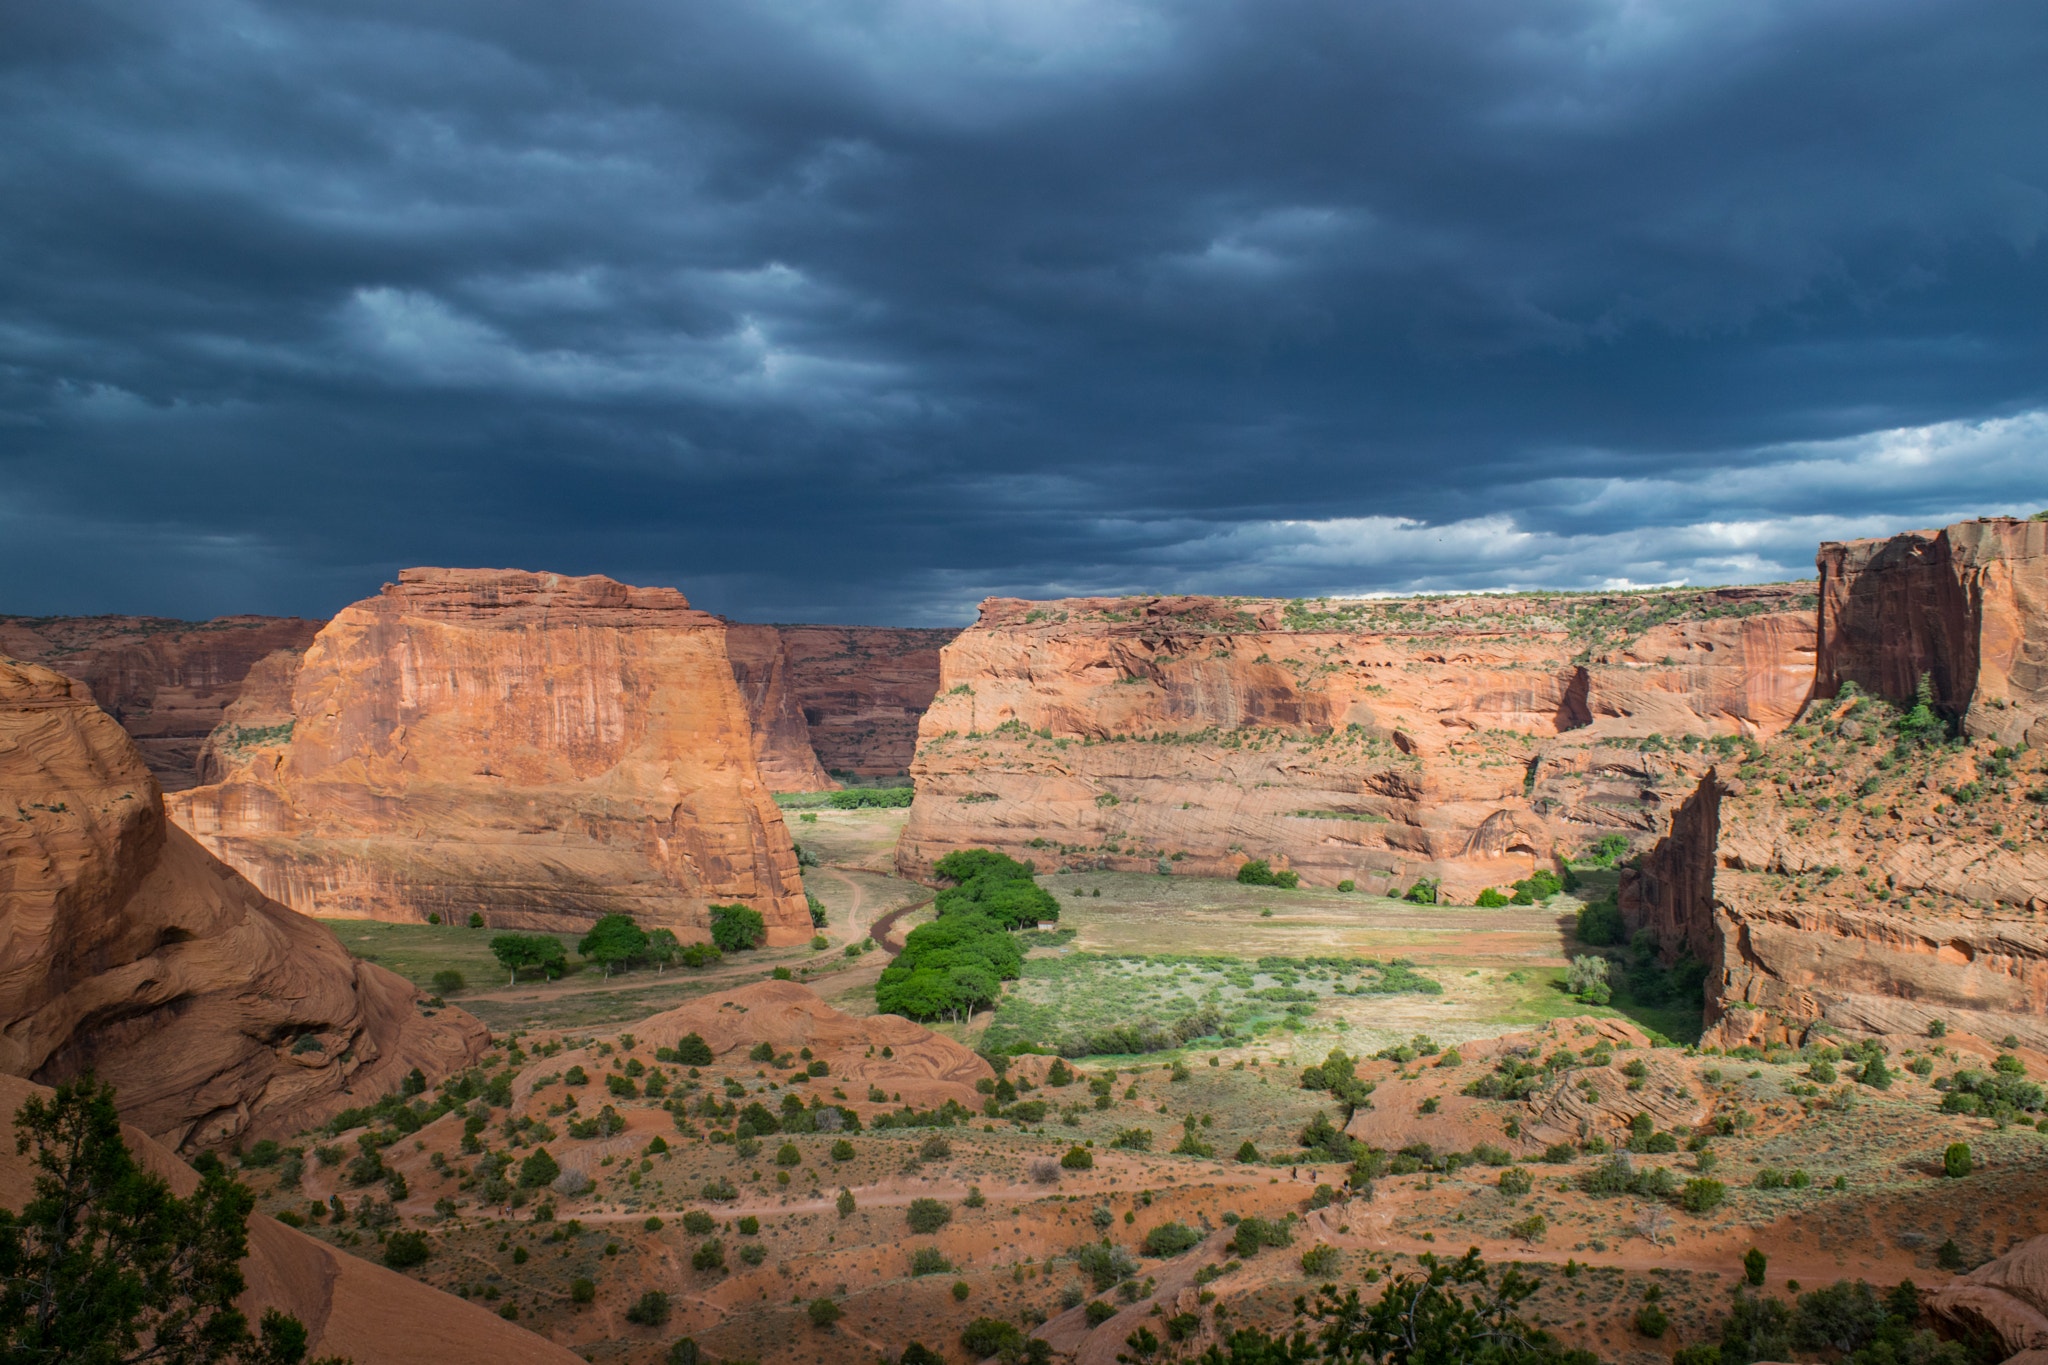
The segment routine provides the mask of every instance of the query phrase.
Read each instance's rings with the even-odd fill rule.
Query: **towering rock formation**
[[[1920,678],[1928,679],[1936,706],[1962,720],[1969,733],[2011,743],[2048,744],[2048,521],[1993,518],[1879,539],[1826,543],[1817,556],[1821,579],[1821,640],[1817,692],[1832,697],[1848,682],[1902,705],[1912,705]]]
[[[726,635],[735,681],[740,690],[752,727],[752,752],[761,777],[773,791],[794,792],[826,790],[839,786],[818,762],[803,709],[793,685],[792,671],[780,630],[774,626],[727,623]]]
[[[1667,952],[1689,951],[1708,966],[1708,1009],[1719,1041],[1797,1034],[1816,1021],[1865,1032],[1922,1032],[1933,1019],[1995,1039],[2012,1033],[2038,1047],[2048,1042],[2048,842],[2048,779],[2039,756],[2013,747],[2042,741],[2048,602],[2043,566],[2048,525],[1997,520],[1822,547],[1818,700],[1801,722],[1742,764],[1724,763],[1691,794],[1669,833],[1623,883],[1623,909],[1635,924],[1656,927]],[[1952,745],[1936,721],[1907,719],[1921,675],[1965,737]]]
[[[209,734],[221,723],[224,708],[236,700],[253,665],[276,650],[304,650],[322,623],[306,619],[233,616],[197,623],[148,617],[104,616],[72,618],[0,617],[0,656],[40,663],[85,683],[96,701],[128,731],[164,791],[182,790],[198,782],[196,762]]]
[[[42,1082],[62,1081],[90,1068],[115,1085],[127,1119],[174,1147],[289,1133],[367,1095],[393,1089],[415,1065],[434,1080],[470,1062],[488,1042],[483,1026],[460,1010],[425,1011],[409,982],[351,957],[329,931],[264,897],[166,820],[159,789],[131,739],[92,700],[82,684],[40,666],[0,661],[0,944],[0,1071]]]
[[[290,716],[265,743],[244,746],[225,782],[174,797],[173,817],[271,896],[307,913],[412,920],[483,913],[491,925],[571,929],[613,910],[702,937],[711,903],[746,902],[765,915],[772,942],[800,941],[812,932],[792,843],[755,763],[751,721],[735,680],[726,624],[672,590],[634,588],[606,579],[499,570],[413,569],[380,594],[339,612],[309,647],[292,685]]]
[[[1559,846],[1576,847],[1606,829],[1661,832],[1704,747],[1776,734],[1808,698],[1814,662],[1811,589],[1782,586],[1576,597],[1505,596],[1338,602],[1192,598],[1077,599],[1045,603],[993,599],[944,652],[940,692],[921,723],[916,803],[897,857],[900,868],[917,875],[950,849],[981,844],[1052,865],[1229,875],[1248,858],[1263,858],[1325,886],[1347,878],[1377,892],[1436,875],[1459,900],[1525,876]],[[1652,733],[1685,739],[1670,748],[1638,742]]]
[[[960,632],[948,629],[886,628],[793,625],[778,627],[788,659],[794,691],[809,727],[810,740],[821,765],[830,772],[884,778],[909,772],[921,718],[939,688],[940,650]]]

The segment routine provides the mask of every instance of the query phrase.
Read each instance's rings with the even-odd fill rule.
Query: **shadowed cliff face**
[[[483,913],[493,925],[572,929],[614,910],[702,937],[711,903],[744,901],[762,912],[777,943],[809,936],[809,920],[790,837],[755,765],[752,722],[736,681],[726,625],[671,590],[516,571],[421,569],[335,616],[309,648],[293,679],[288,733],[245,751],[226,782],[177,796],[174,818],[270,894],[308,913],[416,920]]]
[[[0,617],[0,656],[40,663],[86,684],[93,697],[135,740],[141,755],[166,792],[195,786],[202,747],[241,693],[246,676],[257,662],[277,650],[304,650],[322,623],[305,619],[233,616],[200,623],[141,617],[108,616],[75,618]]]
[[[1929,680],[1937,706],[1961,719],[1969,732],[2008,743],[2048,744],[2048,522],[1999,519],[1963,523],[1935,532],[1915,531],[1888,538],[1824,544],[1817,559],[1821,577],[1821,647],[1817,691],[1832,697],[1848,682],[1902,705],[1911,705],[1921,676]]]
[[[2048,525],[2000,520],[1823,547],[1819,690],[1830,696],[1751,760],[1708,777],[1622,890],[1630,923],[1656,928],[1668,953],[1683,945],[1708,964],[1708,1007],[1722,1041],[1797,1034],[1817,1020],[1854,1031],[1921,1033],[1933,1018],[1993,1039],[2011,1033],[2039,1047],[2048,1037],[2048,842],[2048,779],[2038,754],[2015,746],[2043,741],[2043,645],[2048,642]],[[1901,722],[1922,675],[1965,734],[1952,742]]]
[[[811,744],[824,770],[857,776],[886,778],[909,772],[920,720],[939,687],[940,650],[960,633],[949,629],[778,625],[789,665],[792,689],[807,721]]]
[[[921,724],[916,802],[897,862],[917,874],[950,849],[981,844],[1052,865],[1229,875],[1248,858],[1264,858],[1318,885],[1349,879],[1374,892],[1435,875],[1458,900],[1527,875],[1557,847],[1576,847],[1606,829],[1659,832],[1694,781],[1701,740],[1774,735],[1808,698],[1812,672],[1812,598],[1801,585],[1593,597],[1480,597],[1330,603],[1174,598],[985,602],[979,622],[945,649],[940,693]],[[1648,734],[1693,735],[1688,754],[1646,751],[1635,741]]]
[[[726,643],[735,678],[752,725],[752,752],[762,780],[774,791],[797,792],[832,789],[838,787],[818,761],[779,628],[772,626],[726,623]]]
[[[166,820],[159,792],[132,741],[75,681],[34,665],[0,663],[0,872],[0,1071],[49,1083],[92,1069],[116,1086],[129,1121],[174,1146],[290,1133],[348,1104],[345,1086],[375,1094],[394,1087],[414,1065],[436,1079],[472,1061],[488,1040],[482,1025],[457,1009],[425,1015],[409,982],[351,957],[327,930],[266,898]]]

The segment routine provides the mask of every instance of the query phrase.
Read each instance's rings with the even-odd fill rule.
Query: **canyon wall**
[[[2041,741],[2043,641],[2048,641],[2043,524],[1995,520],[1822,548],[1818,690],[1824,694],[1797,724],[1741,763],[1725,762],[1696,789],[1670,831],[1622,881],[1622,906],[1633,927],[1655,927],[1669,955],[1685,949],[1706,963],[1710,1041],[1797,1037],[1817,1022],[1856,1032],[1922,1034],[1933,1020],[1996,1040],[2009,1034],[2048,1047],[2048,776],[2039,754],[2010,747],[2026,737]],[[1922,674],[1964,734],[1956,744],[1901,722]]]
[[[409,569],[378,595],[339,612],[309,646],[292,680],[289,717],[255,729],[264,735],[227,759],[225,781],[173,797],[173,818],[269,895],[306,913],[420,921],[433,914],[458,922],[479,911],[492,926],[574,929],[614,910],[701,939],[711,903],[744,902],[762,913],[775,944],[807,939],[811,926],[791,840],[756,765],[753,726],[736,680],[727,624],[668,589],[631,588],[608,579],[501,570]]]
[[[197,765],[203,745],[222,720],[224,709],[239,696],[245,677],[259,660],[277,650],[304,650],[322,623],[298,618],[231,616],[204,622],[125,616],[58,618],[0,617],[0,656],[40,663],[86,684],[95,700],[134,738],[145,762],[166,792],[191,787],[199,781]]]
[[[471,1062],[489,1041],[481,1024],[460,1010],[427,1011],[408,981],[351,957],[328,930],[265,897],[166,820],[160,791],[135,744],[76,681],[35,664],[0,661],[0,886],[0,1071],[49,1084],[91,1069],[115,1086],[128,1121],[173,1146],[209,1145],[245,1137],[285,1136],[353,1102],[351,1091],[374,1095],[394,1088],[415,1065],[435,1080]]]
[[[1821,637],[1817,684],[1819,695],[1832,697],[1848,682],[1902,705],[1912,705],[1919,679],[1928,678],[1937,707],[1962,721],[1970,734],[1995,738],[2006,744],[2048,744],[2048,521],[1993,518],[1885,538],[1823,544],[1819,553]]]
[[[1808,699],[1813,671],[1813,590],[1800,585],[1580,596],[1499,596],[1320,602],[1177,597],[984,602],[978,622],[944,649],[938,695],[923,718],[914,766],[918,796],[897,856],[900,870],[919,876],[950,849],[985,845],[1050,866],[1231,875],[1247,858],[1263,858],[1320,886],[1350,879],[1367,891],[1399,890],[1421,876],[1443,877],[1445,894],[1459,900],[1510,882],[1609,829],[1659,834],[1693,786],[1707,747],[1775,735]],[[1648,735],[1691,736],[1679,745],[1642,744]]]
[[[814,750],[807,720],[794,684],[793,673],[780,629],[773,626],[727,623],[726,641],[733,672],[752,725],[752,753],[762,780],[775,792],[802,792],[832,789],[838,786],[821,765]]]
[[[883,779],[908,772],[915,752],[920,720],[939,688],[940,650],[960,632],[942,629],[786,625],[775,628],[782,638],[797,702],[807,721],[811,746],[827,772]]]

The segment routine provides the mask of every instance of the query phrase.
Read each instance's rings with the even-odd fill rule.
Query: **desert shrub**
[[[1529,1194],[1533,1187],[1533,1179],[1529,1172],[1519,1167],[1509,1167],[1501,1172],[1497,1184],[1502,1195],[1511,1198],[1516,1198]]]
[[[1040,1185],[1048,1185],[1057,1184],[1061,1177],[1061,1166],[1058,1160],[1047,1156],[1033,1157],[1027,1164],[1026,1172],[1029,1179]]]
[[[1669,1328],[1669,1317],[1657,1303],[1645,1303],[1638,1311],[1634,1320],[1635,1330],[1642,1335],[1651,1338],[1661,1338]]]
[[[596,1290],[594,1281],[586,1277],[579,1277],[572,1280],[570,1287],[570,1296],[573,1303],[580,1305],[587,1305],[594,1302]]]
[[[1509,896],[1495,888],[1487,887],[1480,892],[1474,902],[1476,906],[1483,908],[1498,908],[1506,906],[1511,903]]]
[[[921,1246],[913,1250],[911,1256],[911,1275],[916,1276],[950,1273],[955,1269],[952,1263],[934,1246]]]
[[[730,1181],[721,1177],[706,1182],[701,1189],[700,1196],[706,1200],[720,1202],[738,1199],[738,1191]]]
[[[1960,1178],[1968,1175],[1972,1172],[1974,1164],[1972,1151],[1967,1143],[1958,1142],[1949,1145],[1944,1152],[1943,1163],[1943,1175],[1952,1178]]]
[[[1065,1169],[1076,1170],[1088,1170],[1093,1168],[1094,1163],[1092,1153],[1085,1147],[1075,1144],[1059,1159],[1059,1165]]]
[[[1232,1251],[1241,1259],[1249,1259],[1266,1247],[1283,1247],[1292,1244],[1291,1234],[1285,1222],[1254,1217],[1241,1219],[1235,1228],[1231,1242]]]
[[[648,1326],[661,1326],[669,1320],[671,1313],[670,1296],[665,1292],[649,1288],[625,1313],[626,1320],[637,1325]]]
[[[1088,1325],[1091,1329],[1115,1316],[1118,1310],[1111,1304],[1098,1299],[1089,1301],[1084,1308],[1084,1315]]]
[[[1177,1255],[1199,1244],[1203,1239],[1201,1234],[1179,1222],[1169,1222],[1153,1228],[1146,1234],[1141,1247],[1145,1255],[1156,1258],[1165,1258]]]
[[[1590,946],[1607,946],[1622,943],[1627,936],[1619,906],[1612,900],[1604,900],[1583,906],[1576,917],[1576,935],[1581,942]]]
[[[1150,1151],[1154,1134],[1149,1129],[1133,1128],[1121,1130],[1108,1145],[1113,1149]]]
[[[948,1139],[943,1134],[932,1134],[924,1139],[920,1145],[919,1154],[921,1159],[930,1160],[940,1160],[948,1158],[952,1155],[952,1148]]]
[[[1496,1144],[1480,1143],[1471,1148],[1470,1157],[1473,1162],[1490,1166],[1500,1167],[1512,1164],[1513,1156],[1506,1149]]]
[[[1085,1244],[1073,1253],[1075,1266],[1092,1280],[1095,1290],[1099,1293],[1135,1276],[1138,1268],[1137,1263],[1127,1250],[1106,1241]]]
[[[701,1210],[692,1209],[684,1212],[681,1220],[686,1231],[696,1236],[706,1236],[715,1230],[716,1222],[709,1214]]]
[[[716,1239],[708,1239],[700,1244],[691,1257],[692,1268],[700,1272],[723,1271],[726,1266],[722,1243]]]
[[[983,1317],[975,1319],[962,1331],[961,1340],[973,1359],[978,1360],[1001,1354],[1022,1352],[1024,1338],[1022,1331],[1015,1325],[1002,1319]]]
[[[943,1201],[932,1198],[917,1198],[906,1209],[906,1221],[912,1232],[922,1234],[934,1233],[951,1221],[952,1215],[951,1207]]]
[[[1253,859],[1240,866],[1235,878],[1240,884],[1295,889],[1299,883],[1299,874],[1291,870],[1274,871],[1266,859]]]
[[[1722,1182],[1706,1177],[1699,1177],[1686,1181],[1679,1193],[1679,1205],[1688,1212],[1698,1215],[1710,1212],[1722,1204],[1726,1197],[1726,1187]]]
[[[431,1255],[431,1248],[425,1236],[421,1233],[409,1231],[398,1231],[389,1235],[385,1242],[383,1252],[384,1264],[394,1269],[405,1269],[423,1264]]]
[[[466,979],[460,971],[449,969],[444,969],[434,973],[431,979],[432,988],[435,994],[444,996],[458,993],[466,988]]]
[[[1336,1248],[1320,1243],[1302,1254],[1301,1265],[1304,1273],[1311,1276],[1322,1276],[1334,1274],[1341,1260],[1341,1255]]]
[[[836,1199],[835,1206],[839,1217],[843,1219],[850,1216],[856,1210],[856,1200],[849,1189],[842,1188]]]

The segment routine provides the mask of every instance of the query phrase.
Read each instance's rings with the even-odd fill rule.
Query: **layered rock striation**
[[[712,903],[744,902],[764,914],[772,943],[798,942],[812,932],[792,842],[756,764],[752,721],[736,680],[727,624],[668,589],[634,588],[603,578],[498,570],[409,569],[377,596],[344,609],[315,638],[292,678],[289,716],[270,726],[272,741],[242,748],[224,781],[174,797],[173,818],[274,898],[310,914],[408,920],[483,914],[490,925],[571,930],[613,911],[702,938]]]
[[[85,683],[95,700],[135,739],[143,758],[166,792],[197,785],[200,752],[244,687],[245,679],[258,662],[277,650],[303,651],[322,623],[298,618],[231,616],[203,622],[124,616],[62,618],[0,617],[0,656],[40,663]]]
[[[907,773],[915,752],[919,723],[939,687],[940,651],[960,632],[941,629],[783,625],[775,628],[782,638],[795,695],[808,725],[810,742],[823,769],[851,777],[886,778]]]
[[[467,1065],[489,1041],[481,1024],[460,1010],[426,1011],[409,982],[350,956],[329,931],[265,897],[166,820],[159,790],[134,743],[77,682],[37,665],[0,662],[0,1071],[50,1084],[91,1069],[116,1086],[126,1118],[173,1147],[291,1133],[353,1102],[349,1092],[382,1094],[415,1067],[435,1079]]]
[[[919,790],[897,863],[913,876],[956,847],[985,846],[1054,866],[1228,875],[1254,857],[1324,886],[1348,879],[1377,892],[1433,875],[1459,900],[1526,875],[1561,846],[1576,846],[1609,829],[1661,833],[1707,747],[1776,734],[1808,699],[1813,671],[1813,596],[1804,584],[1769,587],[1565,597],[1507,596],[1316,602],[1181,597],[984,602],[979,621],[944,650],[939,694],[923,719],[914,771]],[[1643,744],[1649,735],[1673,735],[1678,745]]]
[[[839,787],[822,766],[814,750],[807,720],[794,684],[793,673],[781,631],[775,626],[727,623],[726,642],[735,681],[740,691],[752,725],[752,753],[761,777],[775,792],[805,792]]]
[[[2037,642],[2048,638],[2048,597],[2038,591],[2044,526],[1995,520],[1821,549],[1820,699],[1800,721],[1742,764],[1722,762],[1685,801],[1669,832],[1622,881],[1622,907],[1633,926],[1656,928],[1667,953],[1689,952],[1708,966],[1707,1007],[1720,1041],[1799,1035],[1817,1023],[1863,1033],[1923,1033],[1933,1022],[1993,1039],[2012,1034],[2039,1048],[2048,1040],[2048,770],[2016,741],[2040,733]],[[1951,717],[1911,712],[1921,675]]]
[[[1830,698],[1850,684],[1908,707],[1925,677],[1937,707],[1960,720],[1966,732],[2012,744],[2048,744],[2048,521],[1992,518],[1878,539],[1826,543],[1819,552],[1821,631],[1817,692]]]

